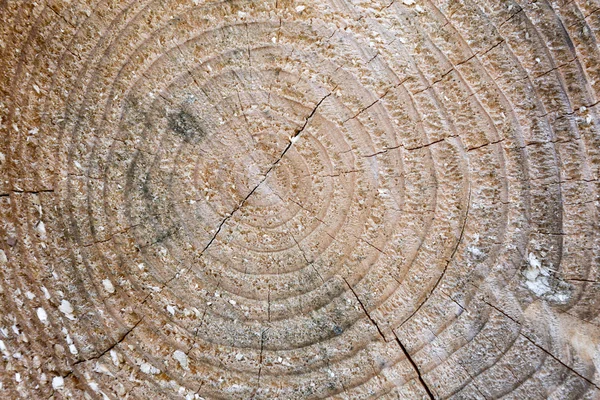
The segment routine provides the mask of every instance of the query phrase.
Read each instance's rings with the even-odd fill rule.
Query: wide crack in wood
[[[360,305],[363,311],[372,324],[374,325],[384,342],[388,342],[388,341],[380,328],[375,320],[371,317],[366,308],[356,293],[353,288],[346,279],[347,278],[342,277],[342,278],[348,287],[349,289],[353,294]]]
[[[420,370],[416,363],[411,356],[396,334],[393,332],[395,340],[416,373],[419,381],[428,395],[430,399],[435,400],[435,398],[431,390],[423,378]],[[385,336],[376,321],[372,318],[364,305],[356,293],[353,288],[346,279],[347,278],[342,277],[342,278],[359,303],[363,311],[372,324],[374,325],[384,342],[388,342],[385,337]]]
[[[427,393],[427,394],[431,400],[436,400],[431,390],[423,378],[423,377],[419,368],[404,345],[402,343],[396,334],[394,334],[396,341],[402,350],[404,354],[412,366],[417,375],[419,381]]]

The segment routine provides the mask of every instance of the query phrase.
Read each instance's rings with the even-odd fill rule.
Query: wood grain
[[[594,0],[554,1],[431,0],[217,1],[13,0],[0,3],[0,399],[61,399],[600,399],[600,105],[600,1]]]

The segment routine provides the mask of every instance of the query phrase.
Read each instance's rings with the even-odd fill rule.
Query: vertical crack
[[[417,375],[419,381],[427,393],[431,400],[436,400],[431,390],[426,383],[423,378],[419,368],[407,350],[398,337],[394,332],[395,339],[398,344],[406,357],[412,366]]]
[[[257,375],[257,386],[252,397],[252,399],[254,399],[260,389],[260,383],[263,364],[263,357],[264,345],[265,333],[268,331],[269,327],[261,332],[260,352],[259,357],[259,367]]]
[[[367,317],[376,328],[379,334],[386,344],[388,341],[385,337],[382,331],[375,320],[371,317],[363,303],[361,301],[356,293],[353,288],[346,279],[347,278],[342,277],[342,278],[346,284],[357,300],[361,307]]]
[[[268,322],[272,321],[271,320],[271,289],[269,286],[267,301],[267,314]]]
[[[324,279],[320,273],[316,268],[314,264],[314,261],[310,261],[306,255],[306,254],[302,248],[299,243],[295,238],[293,234],[290,231],[290,236],[291,236],[294,242],[301,253],[307,265],[311,267],[319,277],[324,284],[325,280]]]
[[[399,339],[397,335],[393,331],[395,340],[406,357],[410,363],[417,375],[419,381],[427,393],[431,400],[436,400],[431,390],[424,380],[420,371],[417,365],[409,353],[406,348]],[[347,278],[341,277],[344,281],[359,303],[362,309],[367,317],[376,328],[380,336],[383,338],[384,342],[388,342],[385,337],[383,333],[375,320],[371,317],[366,308],[356,293],[353,288],[346,279]]]

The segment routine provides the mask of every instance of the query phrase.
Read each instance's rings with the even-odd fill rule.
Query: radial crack
[[[420,370],[408,351],[407,350],[398,337],[394,332],[395,339],[402,350],[404,354],[412,366],[417,375],[419,381],[427,393],[431,400],[436,400],[431,390],[424,380],[420,371]]]
[[[272,171],[279,163],[294,143],[296,138],[302,133],[324,100],[330,96],[333,92],[330,92],[321,99],[315,106],[309,115],[307,116],[303,125],[293,136],[283,151],[275,162],[271,164],[271,165],[261,179],[245,197],[234,209],[231,213],[227,214],[223,220],[220,223],[216,231],[204,248],[200,253],[201,256],[212,244],[222,229],[224,225],[245,203],[261,185],[265,182]]]
[[[575,370],[560,359],[542,346],[540,345],[527,335],[520,331],[519,330],[519,335],[520,335],[529,342],[552,358],[564,367],[591,385],[598,390],[600,390],[600,386],[599,386],[591,380],[587,378],[580,373]],[[481,299],[483,302],[522,328],[523,325],[514,318],[499,308],[485,300]]]
[[[257,374],[257,386],[252,397],[252,399],[254,399],[260,389],[260,383],[262,371],[263,364],[263,360],[264,344],[265,334],[268,330],[268,328],[261,332],[260,352],[259,355],[259,366]]]
[[[346,279],[347,278],[342,277],[342,278],[348,287],[349,289],[353,294],[367,317],[376,328],[383,341],[387,343],[388,341],[379,326],[375,320],[371,317],[366,308],[356,293],[353,288]]]
[[[76,362],[71,365],[74,366],[93,360],[96,360],[101,358],[107,353],[113,349],[119,344],[123,342],[132,331],[143,321],[144,317],[142,317],[129,329],[125,333],[121,335],[117,341],[116,341],[110,346],[99,354],[100,355],[90,357]]]
[[[299,243],[296,239],[293,234],[289,233],[301,253],[307,265],[311,266],[311,267],[319,277],[324,284],[325,281],[324,279],[318,270],[316,268],[314,264],[314,261],[310,261],[301,247]]]

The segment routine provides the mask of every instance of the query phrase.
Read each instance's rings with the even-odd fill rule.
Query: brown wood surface
[[[600,0],[303,0],[152,0],[0,1],[0,399],[557,399],[600,399]]]

